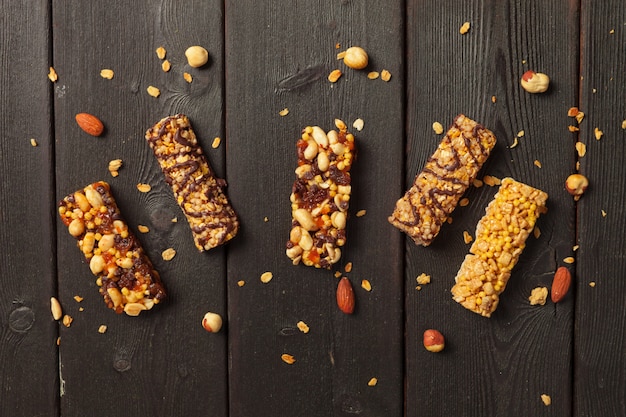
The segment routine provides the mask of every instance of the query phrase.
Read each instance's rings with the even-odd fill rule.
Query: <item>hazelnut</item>
[[[541,73],[537,73],[531,70],[525,72],[522,76],[521,81],[521,86],[527,91],[531,93],[542,93],[548,90],[550,79],[546,74]]]
[[[343,60],[345,65],[353,69],[364,69],[368,64],[368,55],[364,49],[360,47],[349,47],[345,52],[343,56]]]
[[[424,346],[428,351],[433,352],[439,352],[443,350],[445,346],[445,340],[443,335],[438,331],[433,329],[429,329],[424,332],[423,337],[423,342]]]
[[[222,326],[222,319],[220,315],[215,313],[207,312],[203,318],[202,323],[202,327],[207,331],[211,333],[215,333],[219,332]]]
[[[208,61],[208,51],[204,48],[200,46],[191,46],[185,51],[185,55],[187,58],[188,63],[191,67],[198,68],[204,66]]]
[[[578,201],[587,188],[589,183],[588,184],[588,179],[584,176],[580,174],[572,174],[566,179],[565,186],[566,190],[572,195],[574,196],[574,200]]]

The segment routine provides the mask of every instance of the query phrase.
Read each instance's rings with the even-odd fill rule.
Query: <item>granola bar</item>
[[[457,116],[433,155],[428,159],[421,173],[416,176],[413,184],[397,202],[392,214],[388,219],[390,223],[410,236],[416,244],[426,246],[430,245],[466,190],[475,178],[495,145],[496,139],[493,133],[478,123],[461,114]]]
[[[478,223],[476,230],[476,239],[470,249],[470,254],[466,255],[455,279],[456,283],[451,290],[454,300],[468,309],[489,318],[497,307],[500,295],[504,290],[513,269],[525,246],[526,239],[532,231],[539,215],[547,211],[545,204],[548,196],[545,192],[509,178],[504,178],[494,198],[486,208],[486,213]]]
[[[216,177],[203,153],[187,116],[178,114],[161,120],[146,132],[146,138],[157,159],[178,203],[185,215],[192,231],[195,245],[199,251],[209,250],[227,242],[238,233],[239,221],[223,190],[226,186],[226,182]]]
[[[161,282],[160,277],[142,248],[141,244],[133,234],[123,219],[107,182],[100,181],[89,185],[67,196],[59,202],[58,209],[61,220],[73,237],[77,239],[78,246],[87,260],[92,273],[97,276],[96,282],[107,306],[117,313],[123,312],[136,317],[141,311],[148,310],[166,298],[166,292]]]
[[[295,171],[296,176],[290,197],[292,212],[292,220],[290,237],[286,245],[286,254],[296,265],[301,262],[305,265],[329,269],[341,258],[341,247],[346,243],[346,225],[351,189],[350,169],[354,159],[355,141],[353,134],[349,133],[344,122],[335,119],[336,130],[325,131],[318,126],[306,126],[297,144],[298,165]]]

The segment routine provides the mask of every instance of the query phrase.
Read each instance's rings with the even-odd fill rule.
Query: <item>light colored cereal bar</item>
[[[461,114],[457,116],[433,155],[428,159],[421,173],[416,176],[413,184],[401,199],[397,201],[394,211],[388,219],[390,223],[410,236],[416,244],[426,246],[430,245],[439,232],[441,226],[447,219],[468,187],[476,177],[483,164],[487,159],[496,142],[494,134],[480,124]]]
[[[123,312],[136,317],[141,311],[148,310],[165,299],[166,293],[158,273],[145,253],[140,243],[125,223],[107,183],[101,181],[89,185],[67,196],[59,202],[58,210],[61,220],[68,228],[70,235],[77,239],[78,247],[83,253],[93,274],[97,276],[96,282],[107,306],[117,313]]]
[[[157,159],[178,203],[183,211],[190,226],[196,247],[201,251],[212,249],[232,239],[238,233],[239,221],[223,190],[226,185],[225,180],[216,178],[198,143],[187,116],[178,114],[161,120],[146,132],[146,138]]]
[[[341,258],[341,247],[346,243],[346,225],[351,189],[350,169],[354,160],[355,146],[355,138],[347,129],[345,123],[337,119],[335,123],[338,130],[325,131],[318,126],[307,126],[302,132],[301,138],[297,142],[298,165],[295,171],[296,176],[290,197],[292,212],[292,222],[289,240],[286,245],[286,255],[296,264],[301,262],[305,265],[329,269]]]
[[[542,191],[509,178],[504,178],[494,198],[486,208],[486,213],[477,224],[476,238],[459,270],[455,279],[456,283],[451,290],[454,300],[473,312],[489,317],[495,310],[499,301],[499,296],[504,290],[513,269],[525,246],[526,239],[532,231],[539,215],[546,212],[546,202],[548,195]]]

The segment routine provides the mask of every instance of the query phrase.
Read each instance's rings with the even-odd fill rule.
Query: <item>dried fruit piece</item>
[[[102,122],[95,116],[91,114],[87,113],[78,113],[75,117],[76,122],[80,128],[88,134],[92,136],[98,137],[102,134],[104,130],[104,126]]]
[[[337,288],[336,297],[338,306],[341,311],[346,314],[351,314],[354,312],[355,304],[355,299],[353,290],[352,285],[349,279],[345,277],[340,279]]]
[[[531,70],[528,70],[523,74],[520,82],[522,87],[528,92],[533,93],[542,93],[548,90],[550,79],[546,74],[541,73],[537,73]]]
[[[445,346],[445,341],[444,336],[437,330],[433,329],[429,329],[424,332],[423,337],[423,342],[424,346],[428,351],[433,352],[439,352],[443,350]]]
[[[561,301],[564,298],[568,291],[571,283],[571,273],[567,267],[561,266],[557,270],[554,276],[552,284],[551,293],[551,298],[552,302],[557,303]]]
[[[221,317],[219,314],[211,312],[207,312],[204,316],[202,320],[202,327],[207,331],[211,333],[215,333],[219,332],[222,326],[223,322]]]

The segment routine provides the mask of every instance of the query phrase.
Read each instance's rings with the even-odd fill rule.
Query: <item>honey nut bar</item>
[[[223,190],[227,184],[224,180],[216,178],[199,144],[187,116],[180,114],[162,119],[146,132],[145,136],[174,194],[175,198],[185,215],[191,229],[195,245],[199,251],[209,250],[225,243],[233,238],[238,233],[239,221]]]
[[[496,143],[496,139],[493,133],[473,120],[461,114],[457,116],[433,155],[428,159],[422,171],[416,176],[413,184],[407,191],[404,196],[397,201],[393,213],[388,219],[390,223],[411,237],[417,245],[429,246],[439,232],[442,225],[456,206],[460,199],[477,175]]]
[[[165,299],[166,293],[158,273],[124,220],[107,183],[101,181],[89,185],[65,197],[59,202],[58,211],[62,222],[68,229],[70,235],[77,239],[77,245],[89,263],[90,270],[97,278],[96,282],[107,306],[117,313],[123,312],[131,316],[137,316],[141,311],[148,310]]]
[[[341,258],[341,248],[346,242],[346,227],[351,189],[350,169],[355,156],[355,138],[348,130],[343,121],[336,119],[335,124],[338,130],[324,131],[320,126],[308,126],[302,130],[302,134],[296,145],[298,158],[298,163],[295,172],[296,176],[290,197],[292,213],[292,220],[290,236],[286,246],[286,253],[295,265],[301,262],[305,265],[329,269]]]
[[[546,203],[548,195],[542,191],[509,178],[504,178],[494,198],[487,207],[485,215],[479,220],[476,230],[476,239],[470,248],[470,254],[466,255],[455,279],[455,284],[451,290],[454,300],[475,313],[488,317],[496,310],[499,300],[499,295],[504,291],[511,274],[525,246],[526,240],[533,229],[539,215],[546,212]]]

